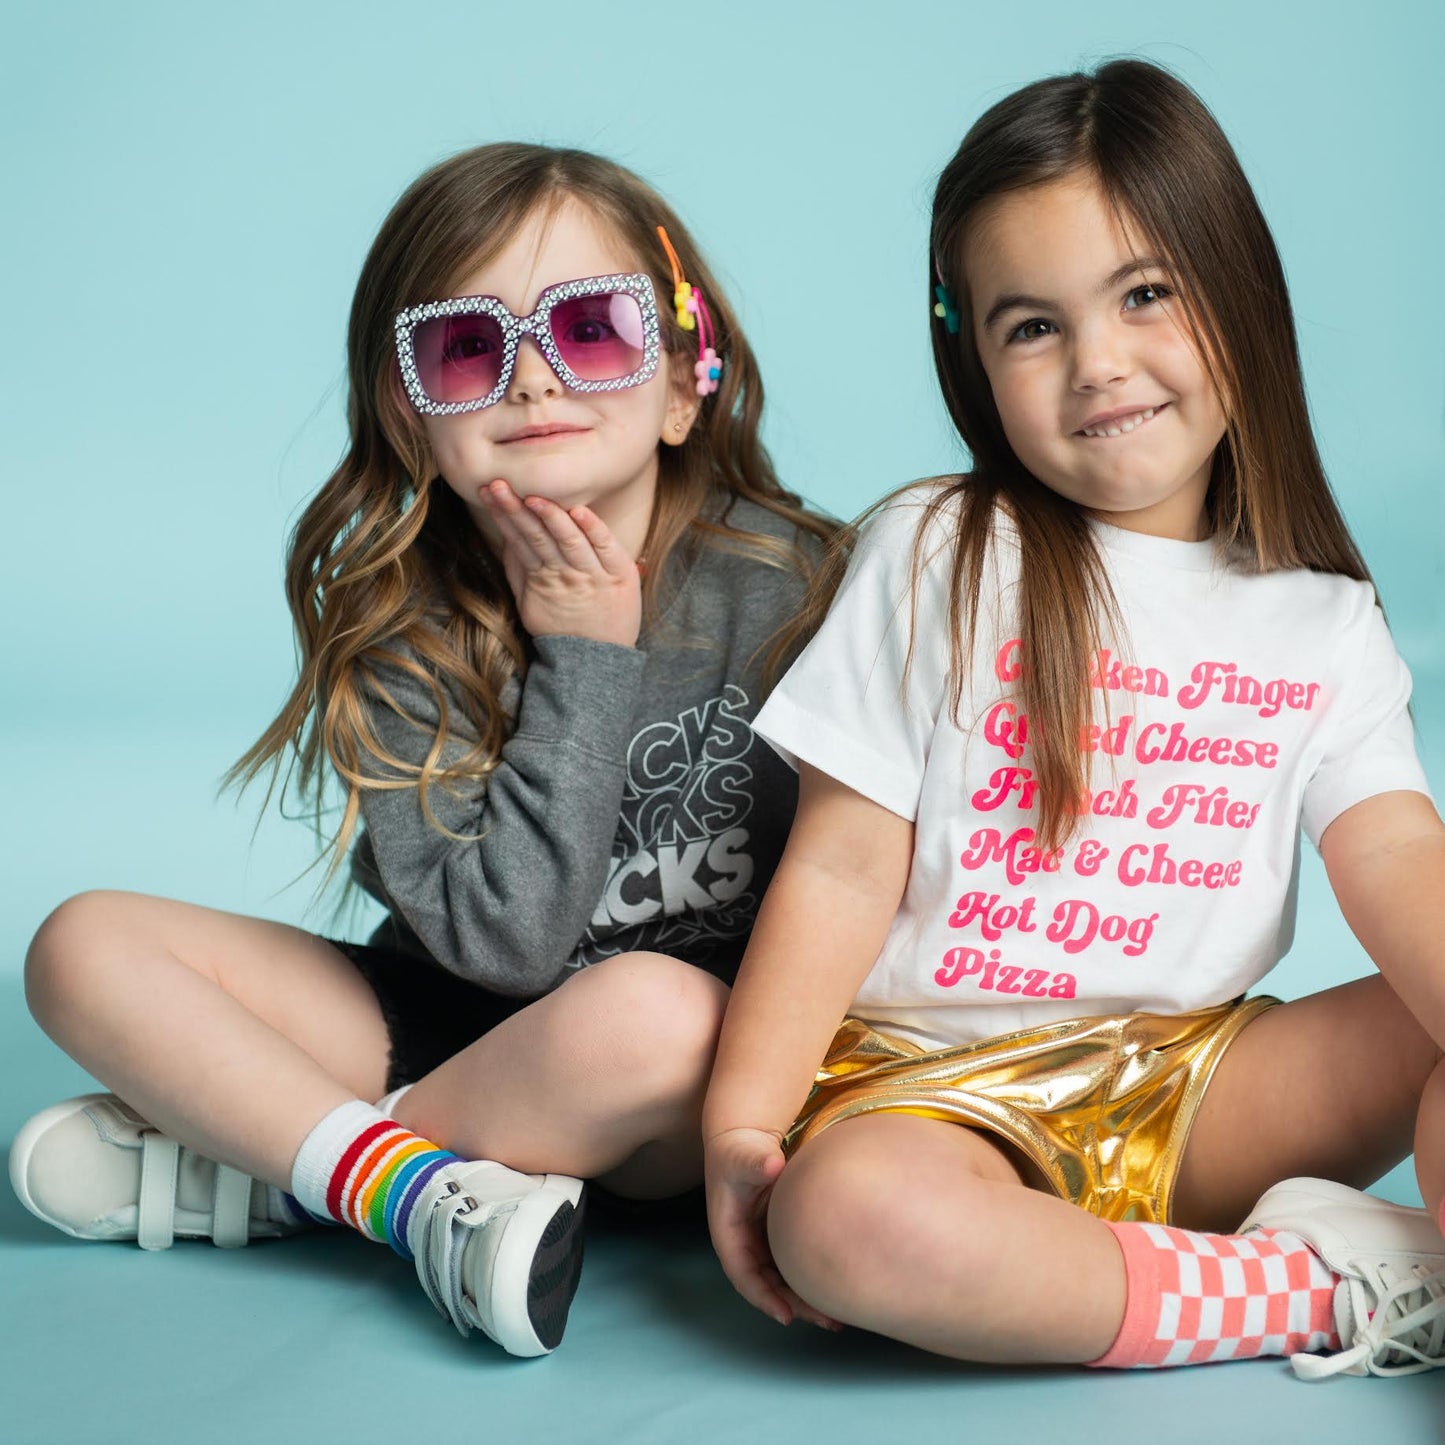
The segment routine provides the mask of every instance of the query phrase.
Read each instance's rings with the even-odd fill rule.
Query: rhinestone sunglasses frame
[[[570,390],[587,393],[614,391],[644,384],[655,374],[660,355],[660,324],[652,280],[642,272],[573,279],[549,286],[540,293],[532,313],[519,317],[494,296],[468,296],[420,304],[398,312],[394,323],[396,347],[404,388],[415,410],[424,415],[449,415],[485,409],[501,399],[509,385],[522,337],[531,335],[556,376]],[[643,325],[643,361],[636,371],[619,378],[588,380],[575,375],[562,358],[550,330],[550,315],[557,304],[581,296],[609,293],[625,293],[637,300]],[[417,325],[426,320],[453,315],[485,315],[493,317],[502,327],[504,351],[497,384],[485,397],[460,402],[440,402],[429,396],[422,386],[415,362],[414,333]]]

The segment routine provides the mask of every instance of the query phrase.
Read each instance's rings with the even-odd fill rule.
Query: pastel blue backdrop
[[[350,291],[375,226],[412,176],[456,148],[518,137],[596,148],[639,170],[671,197],[703,242],[738,305],[769,384],[767,437],[786,479],[821,506],[849,515],[898,482],[961,464],[930,375],[924,281],[926,217],[933,178],[979,110],[1027,80],[1130,51],[1167,63],[1200,90],[1234,140],[1276,233],[1293,288],[1307,380],[1328,468],[1417,676],[1421,744],[1438,784],[1445,764],[1445,651],[1441,647],[1442,465],[1445,461],[1445,200],[1445,12],[1438,3],[981,3],[553,4],[71,3],[4,7],[0,46],[3,495],[0,752],[7,806],[0,898],[0,1141],[33,1110],[87,1083],[24,1015],[18,978],[26,940],[51,906],[85,886],[131,887],[330,928],[331,902],[314,903],[313,843],[304,826],[213,796],[218,776],[269,720],[292,676],[290,629],[279,586],[284,533],[342,449],[342,343]],[[429,1401],[488,1439],[874,1439],[881,1431],[1120,1442],[1166,1429],[1172,1439],[1439,1439],[1440,1379],[1305,1388],[1268,1363],[1133,1378],[962,1370],[869,1340],[784,1335],[731,1297],[699,1239],[598,1238],[566,1346],[551,1362],[519,1367],[447,1336],[392,1258],[330,1236],[227,1256],[199,1246],[160,1257],[60,1240],[0,1197],[6,1437],[17,1441],[390,1438]],[[1297,947],[1274,981],[1293,995],[1366,969],[1309,861]],[[1383,1188],[1410,1199],[1407,1170]]]

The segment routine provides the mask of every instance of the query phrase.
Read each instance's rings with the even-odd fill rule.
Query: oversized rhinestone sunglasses
[[[439,415],[476,411],[500,401],[509,383],[522,337],[531,336],[563,385],[576,392],[614,391],[643,384],[655,374],[660,352],[659,322],[653,286],[647,274],[636,273],[574,279],[543,289],[530,316],[517,317],[495,296],[472,296],[425,303],[402,311],[395,318],[396,346],[403,382],[412,405],[420,414]]]

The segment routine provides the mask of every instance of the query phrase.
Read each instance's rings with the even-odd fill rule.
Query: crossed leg
[[[1122,1256],[1109,1228],[1090,1214],[1035,1188],[1006,1145],[985,1133],[915,1116],[876,1113],[839,1123],[806,1144],[786,1166],[773,1191],[768,1216],[769,1241],[783,1278],[806,1303],[835,1318],[955,1358],[994,1363],[1084,1363],[1105,1354],[1124,1320],[1125,1276]],[[1265,1188],[1284,1177],[1312,1173],[1362,1187],[1405,1156],[1414,1130],[1427,1206],[1438,1209],[1445,1142],[1445,1071],[1439,1050],[1377,976],[1273,1009],[1248,1025],[1221,1060],[1190,1135],[1176,1189],[1176,1224],[1223,1231],[1235,1228]]]
[[[1174,1222],[1184,1228],[1224,1231],[1237,1227],[1266,1188],[1283,1178],[1313,1175],[1364,1189],[1415,1150],[1417,1171],[1427,1206],[1438,1208],[1445,1187],[1445,1078],[1440,1051],[1381,976],[1374,975],[1286,1004],[1262,1014],[1241,1033],[1219,1064],[1193,1126],[1176,1186]]]
[[[39,1023],[62,1048],[158,1128],[206,1156],[287,1189],[295,1153],[316,1122],[349,1098],[376,1099],[385,1087],[389,1037],[371,988],[338,949],[297,928],[157,898],[100,892],[79,895],[59,907],[38,930],[26,960],[26,996]],[[727,989],[710,975],[661,955],[633,953],[584,971],[440,1066],[400,1102],[399,1121],[459,1153],[493,1158],[524,1171],[603,1176],[617,1191],[657,1196],[687,1188],[701,1178],[698,1118]]]

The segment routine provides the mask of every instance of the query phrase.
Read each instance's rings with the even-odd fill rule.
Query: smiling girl
[[[21,1130],[10,1153],[11,1182],[27,1208],[69,1234],[166,1247],[177,1234],[236,1244],[335,1219],[413,1259],[426,1294],[465,1333],[478,1326],[514,1354],[540,1355],[559,1343],[581,1266],[583,1178],[634,1201],[680,1195],[700,1182],[699,1110],[727,989],[795,804],[793,776],[752,734],[770,634],[796,611],[828,526],[781,487],[759,439],[761,380],[735,317],[676,215],[635,175],[588,153],[496,144],[459,154],[416,180],[388,215],[361,271],[348,332],[350,450],[298,522],[286,572],[302,670],[282,713],[234,770],[243,779],[292,759],[318,806],[334,774],[345,801],[333,853],[387,912],[365,947],[165,899],[93,892],[66,901],[41,926],[26,958],[27,999],[49,1035],[112,1090],[46,1108]]]
[[[899,492],[867,523],[827,621],[766,705],[756,726],[800,770],[800,809],[734,989],[704,1114],[710,1218],[719,1257],[740,1292],[780,1320],[801,1307],[963,1360],[1136,1366],[1291,1354],[1299,1374],[1406,1372],[1445,1364],[1445,837],[1412,744],[1408,677],[1322,472],[1307,419],[1288,296],[1273,242],[1232,150],[1197,96],[1157,67],[1129,61],[1028,86],[983,115],[939,180],[930,241],[936,371],[974,471]],[[1301,829],[1320,850],[1342,911],[1381,973],[1289,1004],[1247,994],[1285,953],[1292,935]],[[1404,1209],[1357,1192],[1411,1151],[1429,1210]]]

